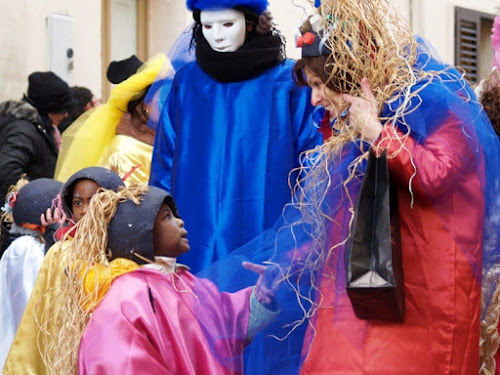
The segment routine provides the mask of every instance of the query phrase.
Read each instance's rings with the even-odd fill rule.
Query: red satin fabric
[[[406,308],[404,324],[360,320],[355,317],[348,297],[345,292],[345,277],[339,273],[334,285],[332,279],[323,277],[321,287],[323,300],[314,323],[315,333],[310,329],[308,334],[312,341],[311,348],[304,348],[306,357],[301,374],[308,374],[395,374],[476,374],[479,367],[479,337],[481,258],[484,203],[481,188],[483,165],[473,157],[461,128],[450,120],[420,144],[410,137],[403,141],[405,147],[395,158],[389,159],[390,180],[398,187]],[[385,128],[375,147],[388,148],[389,154],[400,149],[403,134]],[[411,186],[415,201],[412,209],[408,181],[415,171],[410,159],[411,154],[416,168],[416,175]],[[327,266],[336,269],[343,266],[333,262]]]

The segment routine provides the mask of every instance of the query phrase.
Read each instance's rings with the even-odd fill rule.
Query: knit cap
[[[73,106],[74,100],[70,88],[67,83],[51,71],[47,72],[35,72],[29,75],[28,80],[28,91],[25,99],[41,113],[61,113],[66,112]]]

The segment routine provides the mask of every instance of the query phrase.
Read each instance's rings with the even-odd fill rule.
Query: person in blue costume
[[[303,34],[302,57],[294,68],[296,83],[312,86],[312,104],[323,107],[331,134],[324,144],[304,157],[303,177],[294,191],[293,204],[286,207],[283,219],[269,232],[203,272],[203,276],[216,281],[221,290],[244,287],[252,282],[250,274],[232,271],[241,260],[269,261],[279,267],[280,288],[273,294],[283,311],[275,321],[249,345],[245,374],[449,374],[494,373],[493,355],[498,345],[500,235],[499,228],[500,146],[498,139],[474,94],[458,70],[439,61],[431,48],[422,39],[415,37],[388,0],[323,0],[319,12],[319,28],[314,29],[314,21]],[[387,150],[389,176],[396,189],[400,224],[406,310],[403,323],[364,320],[356,317],[346,291],[347,269],[344,260],[352,235],[351,224],[370,149],[377,153]],[[327,48],[326,55],[319,49],[312,55],[304,54],[316,41]],[[314,39],[306,38],[306,33],[316,34]]]
[[[270,21],[266,0],[187,0],[187,7],[193,12],[194,24],[191,37],[195,50],[195,61],[189,62],[176,71],[169,95],[163,107],[154,147],[150,184],[167,190],[174,196],[191,232],[191,251],[178,259],[196,272],[244,244],[272,225],[280,215],[283,206],[290,200],[289,173],[299,166],[300,153],[321,143],[321,136],[308,120],[312,110],[309,100],[310,91],[293,84],[291,72],[294,62],[285,58],[283,38]]]

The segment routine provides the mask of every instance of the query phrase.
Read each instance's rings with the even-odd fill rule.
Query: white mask
[[[233,9],[226,9],[222,10],[205,10],[200,12],[200,19],[202,26],[202,31],[205,38],[213,50],[220,52],[233,52],[240,48],[245,43],[246,29],[246,25],[244,13]]]

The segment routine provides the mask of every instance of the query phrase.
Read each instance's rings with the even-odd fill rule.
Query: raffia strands
[[[68,261],[65,270],[67,277],[62,281],[61,286],[47,292],[51,294],[51,300],[59,307],[54,310],[54,306],[46,306],[51,309],[53,322],[59,325],[60,329],[43,332],[48,336],[47,344],[43,356],[49,373],[64,375],[78,373],[78,350],[81,337],[85,329],[97,299],[98,287],[89,290],[84,288],[84,278],[90,272],[110,272],[108,267],[97,268],[92,266],[100,264],[107,265],[106,249],[107,245],[107,231],[108,225],[116,212],[118,204],[129,199],[138,204],[140,200],[140,196],[147,191],[147,185],[133,185],[128,188],[124,188],[117,193],[110,190],[100,190],[92,199],[86,214],[77,224],[76,234],[67,257]]]
[[[392,118],[381,118],[381,122],[399,123],[405,126],[404,115],[412,97],[417,96],[418,92],[410,93],[410,88],[427,74],[413,69],[416,58],[416,42],[407,26],[402,20],[389,1],[385,0],[360,1],[356,0],[323,0],[320,10],[325,28],[329,34],[328,45],[332,52],[326,67],[330,74],[329,80],[339,92],[346,93],[356,96],[364,96],[360,86],[361,78],[366,77],[370,82],[375,99],[380,110],[385,102],[404,99]],[[344,131],[353,132],[350,128],[346,127]]]
[[[323,0],[320,10],[325,22],[326,30],[330,33],[329,40],[329,47],[334,53],[329,57],[332,70],[331,78],[337,76],[338,87],[340,92],[361,95],[359,83],[363,77],[367,77],[371,82],[376,100],[380,104],[392,97],[395,92],[409,86],[417,80],[411,68],[415,60],[416,48],[416,43],[412,36],[410,31],[388,1],[382,0],[365,1],[347,0]]]
[[[329,34],[327,45],[332,52],[325,67],[331,85],[339,92],[364,97],[360,84],[362,78],[366,77],[370,82],[374,96],[380,111],[385,103],[400,103],[390,118],[380,118],[381,123],[395,130],[395,123],[409,136],[411,126],[405,122],[405,114],[410,112],[411,99],[417,97],[420,91],[413,88],[416,82],[430,82],[435,74],[414,69],[417,52],[417,42],[413,37],[409,28],[388,0],[322,0],[319,11],[325,32]],[[347,204],[347,221],[352,224],[355,203],[347,187],[354,177],[363,178],[357,167],[367,158],[369,149],[361,143],[361,155],[353,160],[347,168],[347,177],[332,176],[331,172],[341,159],[343,150],[361,136],[353,128],[348,126],[348,118],[339,118],[336,125],[341,132],[327,140],[324,144],[306,152],[301,156],[302,164],[298,171],[299,180],[289,182],[294,194],[291,205],[301,211],[301,222],[287,223],[292,227],[298,224],[308,228],[311,241],[310,250],[292,263],[285,275],[291,281],[291,272],[298,280],[293,285],[300,285],[301,276],[311,278],[308,291],[297,290],[298,300],[304,301],[304,316],[308,318],[313,315],[322,301],[314,276],[316,271],[322,272],[321,277],[335,279],[335,274],[325,274],[323,266],[329,258],[337,256],[337,249],[347,243],[350,233],[333,245],[328,243],[326,236],[336,225],[339,231],[346,222],[335,223],[334,219],[337,208],[330,206],[327,199],[328,191],[343,190],[343,198]],[[400,149],[387,157],[393,157],[404,149],[402,143]],[[313,292],[317,298],[311,304]],[[411,112],[416,108],[414,100]],[[411,194],[411,182],[409,188]]]
[[[5,200],[11,193],[18,193],[20,189],[29,183],[29,181],[26,177],[26,174],[23,174],[19,180],[17,181],[15,185],[11,185],[8,190],[6,196],[7,197],[1,197]],[[0,220],[4,222],[13,223],[14,221],[13,217],[12,212],[2,211],[0,211]]]
[[[406,116],[416,109],[421,103],[419,95],[433,80],[456,81],[456,76],[445,71],[424,71],[413,66],[417,56],[417,42],[406,25],[389,0],[322,0],[319,11],[322,17],[324,29],[328,36],[327,45],[332,52],[325,69],[329,76],[329,82],[337,91],[357,96],[364,96],[360,86],[361,78],[366,77],[370,82],[375,99],[381,111],[384,104],[391,104],[391,117],[379,117],[381,122],[389,132],[395,133],[396,127],[405,134],[402,139],[409,136],[412,126],[405,121]],[[328,140],[322,145],[302,155],[302,166],[299,170],[300,179],[290,182],[294,194],[292,203],[302,214],[301,221],[310,227],[311,244],[305,260],[299,259],[300,266],[290,266],[294,274],[307,274],[306,270],[321,271],[328,258],[336,255],[336,249],[347,242],[350,232],[335,244],[326,245],[326,233],[333,230],[327,227],[346,224],[333,222],[337,208],[327,205],[328,190],[343,189],[348,203],[350,217],[348,221],[352,224],[354,203],[349,194],[348,184],[356,177],[362,177],[357,168],[368,155],[368,149],[361,149],[361,155],[353,160],[348,167],[347,177],[342,180],[331,175],[332,166],[338,163],[345,147],[361,135],[348,126],[347,119],[338,119],[336,126],[341,132]],[[490,375],[495,372],[494,356],[499,346],[500,338],[497,329],[500,313],[500,287],[496,288],[493,298],[480,310],[487,311],[481,325],[481,359],[480,374]],[[312,316],[321,302],[320,296],[310,307],[304,310],[304,317]],[[311,303],[310,293],[297,290],[297,298]],[[410,155],[415,170],[407,188],[413,198],[412,182],[418,172]],[[392,158],[400,152],[408,152],[401,141],[401,147],[387,157]],[[314,284],[315,280],[311,280],[312,290],[319,291],[319,285]],[[336,275],[321,275],[334,279]],[[483,282],[491,276],[485,275]],[[490,280],[494,286],[498,282]]]
[[[495,355],[499,347],[500,341],[500,336],[498,332],[498,326],[500,314],[500,283],[496,282],[497,286],[490,301],[480,327],[480,356],[481,360],[479,374],[484,375],[494,375],[496,366]],[[485,275],[486,279],[493,277],[495,277],[493,273]]]

